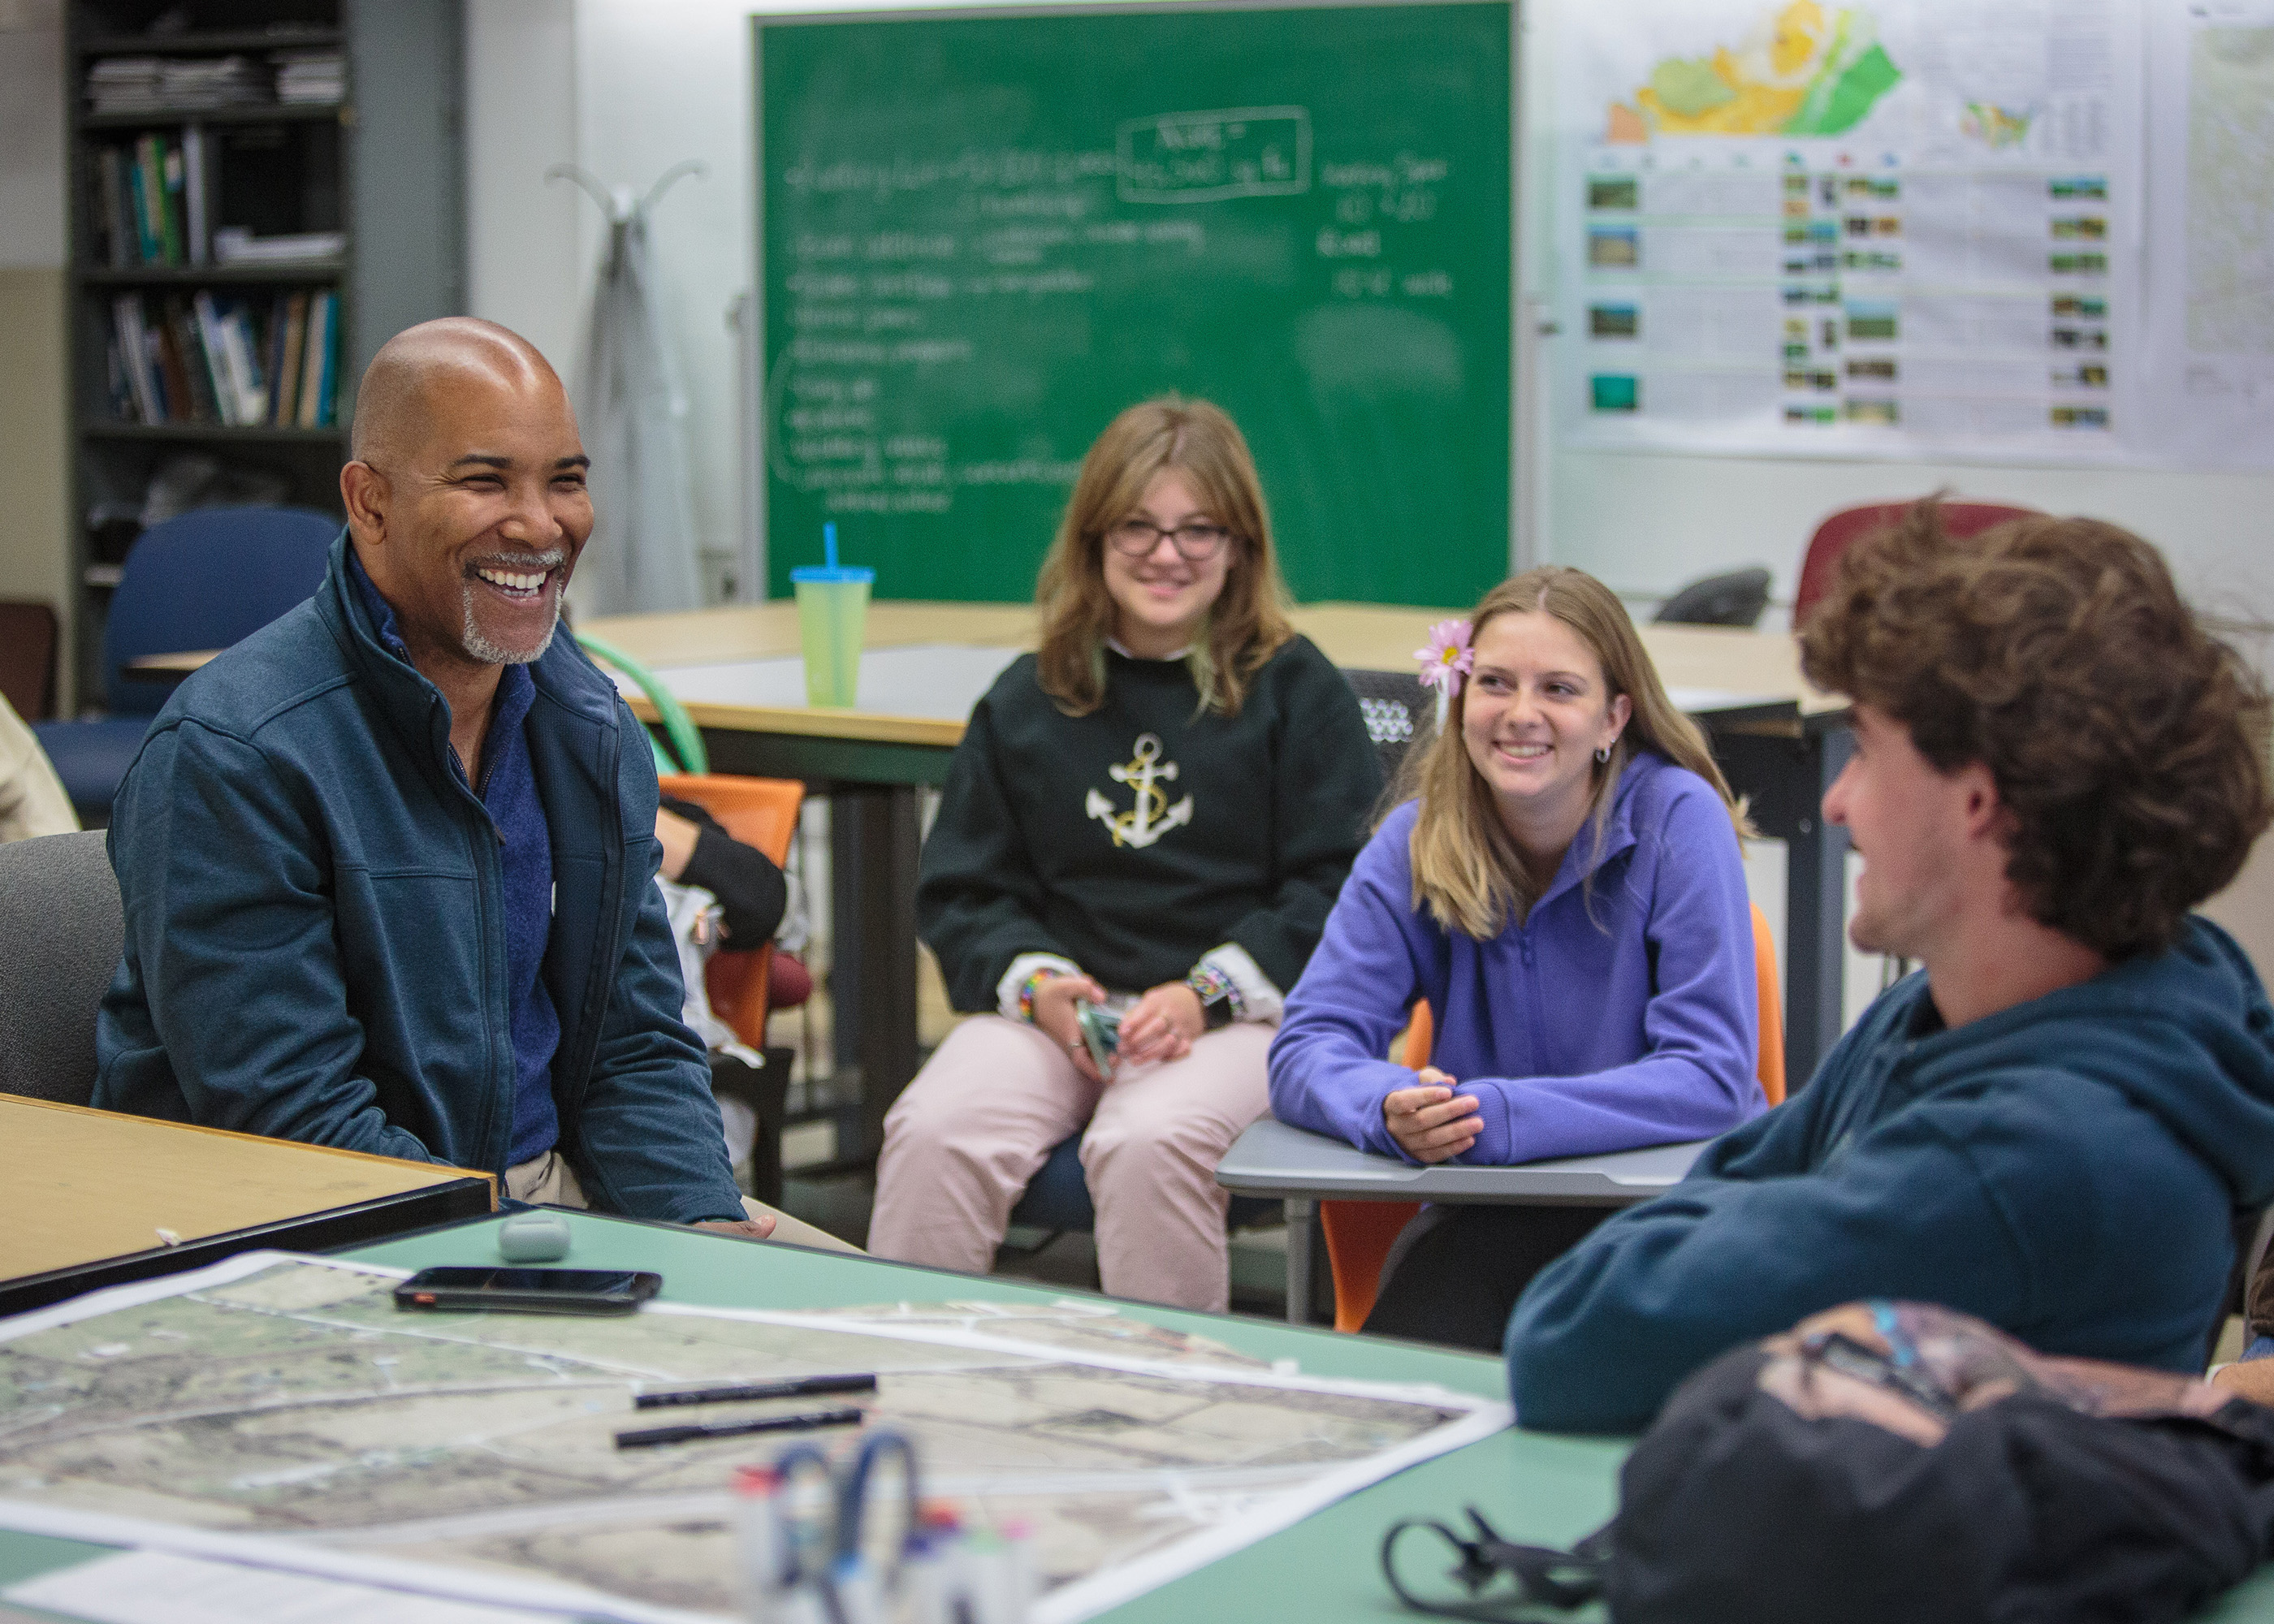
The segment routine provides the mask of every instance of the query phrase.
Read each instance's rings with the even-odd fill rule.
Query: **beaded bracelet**
[[[1035,995],[1043,982],[1058,976],[1060,972],[1046,967],[1033,971],[1020,984],[1017,1001],[1020,1019],[1030,1025],[1034,1023],[1034,1002]]]
[[[1235,1020],[1244,1018],[1244,1004],[1236,984],[1222,969],[1213,964],[1204,962],[1195,966],[1186,977],[1186,983],[1199,997],[1204,1008],[1219,998],[1227,1000]]]

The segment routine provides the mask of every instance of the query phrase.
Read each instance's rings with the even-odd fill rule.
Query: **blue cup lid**
[[[875,571],[872,568],[852,566],[809,566],[794,568],[790,573],[793,583],[852,583],[873,584]]]

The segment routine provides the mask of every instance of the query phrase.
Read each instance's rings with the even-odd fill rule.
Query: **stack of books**
[[[328,428],[335,425],[338,299],[332,289],[308,289],[279,293],[267,300],[225,298],[202,289],[188,296],[122,294],[113,301],[109,359],[113,411],[124,423]]]
[[[245,56],[234,55],[213,58],[131,56],[99,58],[87,74],[87,96],[95,113],[192,112],[239,105],[264,103],[272,100],[271,86],[261,67]]]
[[[343,100],[343,69],[341,53],[335,49],[280,50],[270,54],[269,62],[275,66],[275,99],[283,104],[337,104]]]
[[[127,147],[100,147],[94,154],[95,206],[90,214],[95,260],[116,269],[205,263],[207,258],[207,143],[201,132],[189,131],[181,139],[148,133]]]

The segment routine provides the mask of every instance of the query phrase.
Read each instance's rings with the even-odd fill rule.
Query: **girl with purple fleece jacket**
[[[1617,598],[1583,572],[1549,566],[1502,584],[1475,611],[1467,681],[1455,691],[1445,728],[1408,762],[1401,803],[1363,849],[1287,1008],[1270,1052],[1270,1102],[1278,1119],[1411,1162],[1503,1164],[1716,1136],[1760,1112],[1751,911],[1738,850],[1738,810],[1695,725],[1674,709]],[[1537,1271],[1608,1214],[1590,1208],[1427,1207],[1393,1249],[1367,1331],[1497,1350],[1516,1296]],[[1417,1073],[1384,1058],[1419,999],[1427,1001],[1436,1027],[1432,1064]]]

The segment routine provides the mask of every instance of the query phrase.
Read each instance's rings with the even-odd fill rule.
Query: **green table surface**
[[[1114,1624],[1185,1624],[1200,1620],[1337,1621],[1412,1620],[1382,1584],[1376,1555],[1383,1531],[1401,1515],[1452,1516],[1474,1504],[1509,1538],[1565,1546],[1605,1522],[1615,1505],[1615,1471],[1626,1443],[1510,1430],[1404,1471],[1290,1528],[1110,1613]],[[672,1228],[571,1213],[572,1249],[562,1266],[652,1269],[664,1274],[666,1300],[714,1306],[809,1310],[889,1302],[971,1299],[1045,1301],[1073,1294],[1007,1280],[974,1277],[864,1259],[749,1243]],[[1118,1304],[1126,1314],[1218,1341],[1261,1359],[1294,1358],[1305,1373],[1390,1380],[1424,1380],[1490,1397],[1505,1396],[1504,1370],[1496,1359],[1250,1319]],[[399,1268],[495,1262],[494,1217],[430,1230],[340,1254]],[[0,1533],[0,1587],[103,1552],[101,1547],[64,1540]],[[2274,1621],[2274,1567],[2231,1594],[2207,1619]]]

